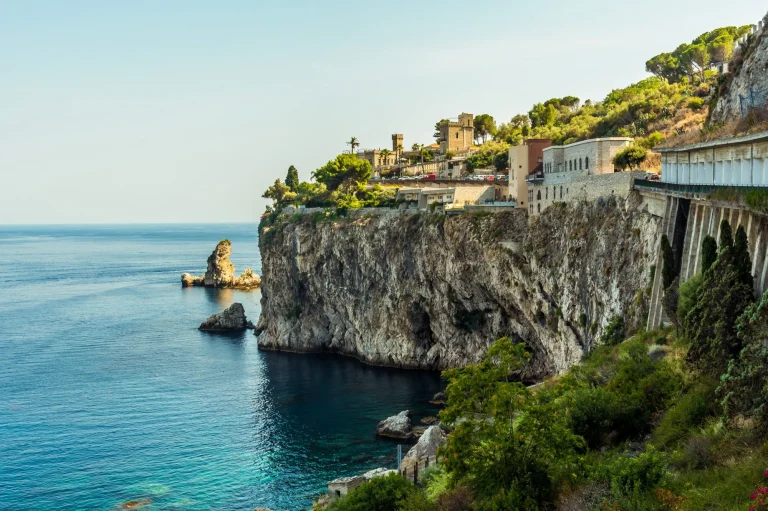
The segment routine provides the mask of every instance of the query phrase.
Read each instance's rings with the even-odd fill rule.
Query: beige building
[[[607,195],[626,196],[631,186],[631,178],[628,173],[623,177],[614,177],[596,180],[597,176],[615,175],[617,171],[612,160],[618,152],[632,143],[634,139],[621,137],[586,140],[563,146],[551,146],[543,150],[542,168],[530,173],[526,180],[528,187],[528,212],[532,215],[536,215],[553,203]],[[596,190],[589,190],[592,185]]]
[[[509,148],[509,167],[508,200],[517,202],[517,208],[528,208],[529,201],[528,196],[528,184],[525,180],[531,172],[538,168],[543,166],[543,150],[551,145],[551,140],[547,139],[529,139],[524,141],[521,145]]]
[[[439,148],[440,152],[444,154],[450,150],[458,154],[469,151],[473,145],[474,141],[474,126],[473,124],[474,118],[473,114],[463,113],[458,116],[458,121],[450,121],[440,126],[440,141]]]

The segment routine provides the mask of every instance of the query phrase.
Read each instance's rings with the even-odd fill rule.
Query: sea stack
[[[181,275],[182,287],[234,288],[241,289],[251,289],[259,287],[261,283],[261,278],[248,267],[240,276],[235,277],[235,267],[228,258],[232,252],[230,240],[221,240],[207,260],[207,270],[203,276],[196,276],[186,273]]]
[[[199,326],[199,330],[211,332],[233,332],[244,331],[250,326],[245,314],[244,308],[241,303],[234,303],[222,312],[211,316]]]

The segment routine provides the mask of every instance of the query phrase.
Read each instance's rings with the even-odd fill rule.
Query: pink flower
[[[748,511],[753,511],[755,510],[755,506],[750,506]]]
[[[768,471],[767,469],[764,473],[764,476],[767,477],[768,477]]]
[[[752,492],[750,496],[751,500],[755,500],[757,496],[757,493],[756,492]]]

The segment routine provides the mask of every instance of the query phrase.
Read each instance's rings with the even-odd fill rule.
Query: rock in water
[[[228,260],[231,253],[231,244],[228,239],[219,242],[213,252],[208,258],[207,262],[208,264],[206,272],[204,276],[204,283],[206,287],[227,287],[233,284],[234,278],[235,266]]]
[[[211,316],[204,322],[200,326],[198,330],[214,332],[229,332],[242,331],[246,329],[249,324],[245,315],[244,307],[239,303],[234,303],[222,312]]]
[[[430,403],[435,404],[441,404],[439,405],[445,404],[447,400],[447,396],[446,393],[441,391],[442,392],[437,392],[433,397]]]
[[[376,434],[380,436],[401,439],[409,439],[412,437],[410,412],[407,410],[396,415],[383,420],[377,426]]]
[[[261,286],[261,278],[253,272],[251,268],[246,269],[240,276],[235,277],[235,266],[230,262],[229,257],[232,251],[230,240],[221,240],[207,260],[207,270],[203,276],[195,276],[185,272],[181,277],[182,287],[193,287],[202,286],[214,288],[229,288],[252,289]]]
[[[251,268],[247,268],[241,275],[235,278],[233,283],[233,287],[240,288],[255,288],[259,287],[261,283],[261,279],[258,275],[253,272]]]
[[[184,273],[181,277],[182,287],[199,287],[204,285],[204,276],[195,276],[188,273]]]
[[[406,453],[406,458],[411,458],[417,460],[421,460],[425,458],[430,458],[436,455],[439,447],[446,443],[446,435],[439,426],[430,426],[420,437],[417,443]]]

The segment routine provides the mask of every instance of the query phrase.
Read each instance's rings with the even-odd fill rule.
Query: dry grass
[[[669,137],[658,147],[672,147],[695,144],[714,140],[739,136],[766,131],[768,131],[768,107],[764,108],[753,108],[747,117],[743,118],[727,123],[698,128],[683,132],[679,132],[676,136]]]

